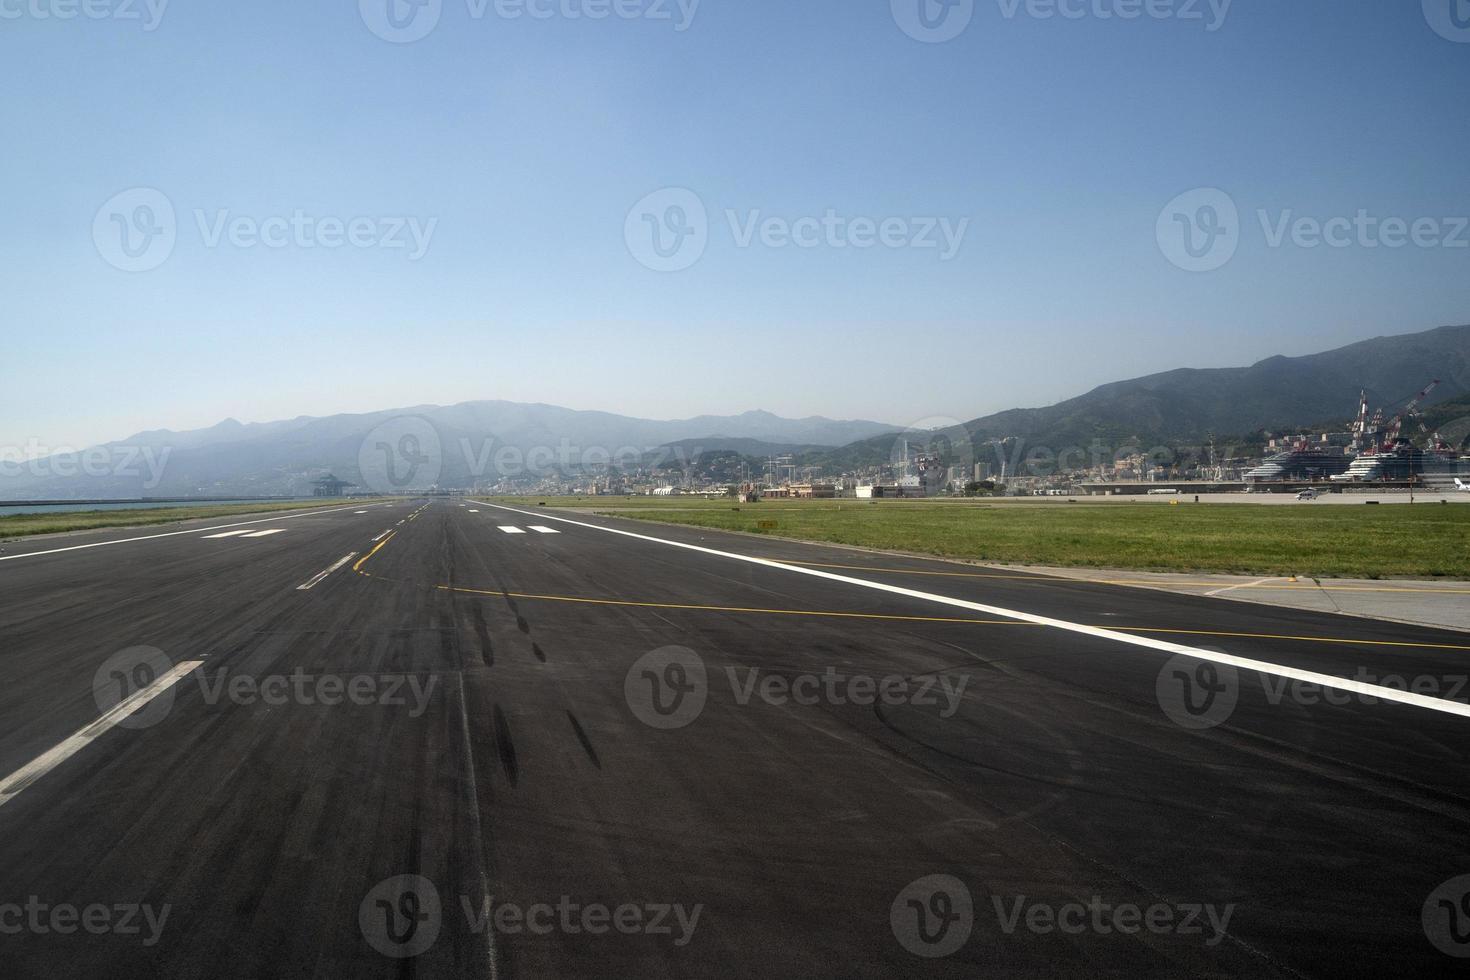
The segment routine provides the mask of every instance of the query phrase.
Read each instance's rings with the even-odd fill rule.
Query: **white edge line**
[[[189,534],[202,534],[207,532],[294,519],[301,517],[323,514],[337,513],[353,509],[349,506],[340,508],[307,510],[300,513],[283,516],[276,516],[251,521],[151,535],[71,546],[63,548],[0,557],[0,562],[17,560],[114,545],[154,540]]]
[[[307,582],[297,587],[297,591],[306,591],[311,589],[331,574],[339,569],[353,558],[357,556],[358,552],[352,552],[339,560],[331,566],[319,573]]]
[[[202,665],[203,661],[196,660],[179,664],[152,684],[136,692],[101,716],[25,766],[0,781],[0,807],[12,799],[35,781],[60,765],[103,734],[140,709],[183,677]]]
[[[651,536],[629,531],[478,501],[482,505],[528,516],[533,516],[637,539],[809,576],[1016,620],[1173,654],[1179,654],[1234,667],[1464,717],[1470,717],[1470,705],[1334,676],[1067,621],[833,573]]]

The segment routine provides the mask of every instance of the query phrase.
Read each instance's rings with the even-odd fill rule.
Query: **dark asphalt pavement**
[[[484,503],[438,500],[37,539],[0,546],[0,977],[1252,977],[1451,975],[1469,963],[1470,871],[1470,718],[1461,713],[1321,688],[1294,678],[1303,671],[1469,702],[1470,634],[539,509],[525,514]],[[802,568],[1125,634],[1084,633],[793,571]],[[1274,664],[1265,674],[1127,642],[1132,636]],[[783,568],[669,545],[668,541],[790,564]]]

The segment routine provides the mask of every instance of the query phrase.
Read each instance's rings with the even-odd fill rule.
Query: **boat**
[[[1353,459],[1334,447],[1318,448],[1299,447],[1279,453],[1265,459],[1262,464],[1246,472],[1244,478],[1247,484],[1270,484],[1288,482],[1321,481],[1330,478],[1335,479],[1349,469]]]
[[[1436,482],[1457,476],[1464,472],[1465,462],[1457,451],[1441,447],[1426,450],[1414,446],[1408,439],[1399,438],[1389,446],[1357,456],[1345,471],[1330,478],[1336,483],[1420,482]]]

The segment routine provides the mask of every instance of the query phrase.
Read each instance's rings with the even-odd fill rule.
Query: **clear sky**
[[[146,430],[500,397],[663,418],[754,409],[908,422],[1055,402],[1109,381],[1179,366],[1236,365],[1470,319],[1470,234],[1450,219],[1470,214],[1470,1],[1446,0],[1214,0],[970,0],[701,0],[438,0],[250,0],[0,0],[0,100],[4,365],[0,444],[85,445]],[[1290,230],[1272,244],[1283,220],[1353,218],[1360,213],[1418,224],[1418,240],[1389,248],[1393,228],[1337,229],[1336,246]],[[808,248],[789,244],[779,225],[751,230],[752,217],[789,221]]]

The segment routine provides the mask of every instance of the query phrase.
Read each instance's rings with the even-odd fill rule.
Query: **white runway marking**
[[[356,515],[360,515],[368,513],[367,511],[355,511],[354,514]]]
[[[525,531],[518,527],[512,526],[500,525],[499,528],[502,532],[509,534],[525,534]]]
[[[136,692],[96,720],[0,782],[0,807],[5,804],[38,779],[48,773],[122,721],[136,712],[183,677],[201,665],[203,661],[190,661],[178,665],[151,685]]]
[[[479,513],[481,512],[477,509],[471,509],[470,508],[469,513]]]
[[[297,587],[297,591],[307,591],[313,588],[331,574],[339,569],[357,555],[357,552],[353,552],[342,558],[328,568],[321,572],[305,583]]]
[[[0,562],[11,561],[102,547],[161,539],[238,527],[285,521],[307,516],[320,515],[343,512],[351,507],[325,509],[314,509],[284,516],[278,516],[211,527],[197,528],[137,537],[105,541],[14,555],[0,556]]]
[[[376,543],[377,542],[392,532],[390,528],[390,530],[386,530],[373,538],[372,537],[372,542]]]
[[[1244,588],[1256,587],[1265,583],[1277,580],[1277,577],[1266,577],[1253,582],[1239,584],[1206,592],[1205,595],[1213,597],[1239,589]]]
[[[257,538],[283,533],[286,529],[275,528],[277,529],[268,529],[244,534],[242,537],[247,538]]]
[[[543,526],[536,526],[532,525],[530,529],[539,533],[546,534],[559,534],[560,532],[551,528]]]
[[[537,516],[563,523],[644,541],[888,593],[1007,618],[1125,644],[1227,665],[1245,670],[1470,718],[1470,704],[1458,702],[1329,675],[1126,633],[882,583],[691,544],[545,514],[535,514],[496,504],[480,502],[484,506],[527,516]]]
[[[232,537],[249,533],[247,530],[235,530],[217,534],[207,535],[202,539],[219,539]]]

